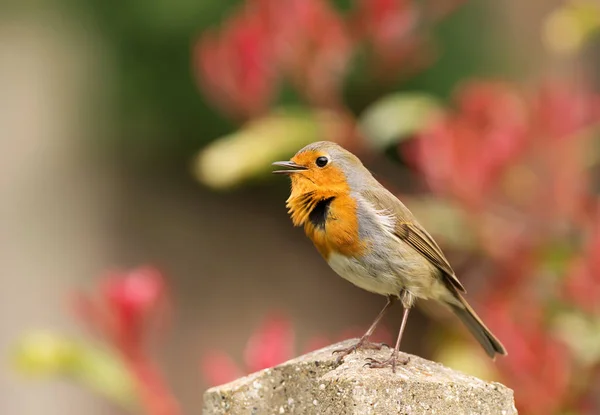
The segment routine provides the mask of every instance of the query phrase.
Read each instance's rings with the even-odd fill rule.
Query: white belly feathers
[[[386,212],[376,210],[364,199],[359,201],[367,215],[361,219],[365,240],[369,240],[369,246],[366,253],[359,258],[348,257],[332,251],[328,258],[328,264],[338,275],[359,287],[368,291],[382,295],[399,295],[405,289],[417,297],[426,298],[445,296],[446,289],[438,276],[438,269],[419,253],[407,244],[399,239],[394,233],[394,218]]]
[[[336,253],[331,252],[328,261],[329,266],[340,276],[357,286],[371,292],[383,295],[399,295],[401,288],[398,277],[393,274],[377,273],[377,275],[373,275],[373,270],[367,269],[364,263],[355,258],[349,257]]]

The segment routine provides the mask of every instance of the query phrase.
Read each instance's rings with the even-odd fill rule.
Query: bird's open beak
[[[290,161],[280,161],[272,163],[273,166],[284,167],[287,169],[285,170],[276,170],[271,173],[278,174],[288,174],[302,171],[307,170],[307,168]]]

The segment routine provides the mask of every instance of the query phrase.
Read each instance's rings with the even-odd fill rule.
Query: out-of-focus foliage
[[[566,55],[578,53],[595,35],[596,37],[600,31],[600,5],[597,1],[591,0],[571,0],[555,10],[546,17],[543,30],[543,39],[548,49],[557,54]]]
[[[81,292],[75,295],[74,312],[94,335],[99,337],[110,349],[104,350],[80,341],[69,340],[55,334],[35,332],[25,336],[16,347],[15,359],[16,367],[25,374],[67,376],[133,411],[139,411],[138,405],[149,415],[172,415],[180,413],[179,405],[151,354],[150,346],[157,341],[163,330],[169,310],[168,294],[163,276],[155,268],[143,267],[126,272],[114,272],[102,278],[93,295],[88,295]]]
[[[138,158],[150,158],[153,163],[175,161],[181,165],[197,148],[231,132],[235,125],[208,105],[195,87],[197,82],[199,37],[204,38],[208,27],[212,27],[212,36],[223,31],[214,29],[230,15],[237,12],[245,2],[239,0],[207,1],[178,0],[174,2],[166,0],[116,2],[95,0],[72,1],[58,0],[51,3],[58,9],[53,12],[69,15],[74,20],[88,27],[102,38],[102,49],[109,78],[102,98],[108,100],[115,123],[108,126],[105,137],[133,162]],[[400,65],[403,72],[410,69],[405,58],[399,60],[393,52],[397,36],[409,33],[411,37],[403,38],[402,55],[414,54],[413,42],[415,35],[425,34],[425,43],[429,43],[429,36],[418,24],[412,2],[383,0],[364,1],[322,1],[331,16],[351,14],[348,18],[353,33],[364,33],[376,47],[377,54],[363,48],[355,53],[344,72],[347,83],[340,79],[344,94],[352,108],[364,107],[366,95],[369,102],[386,90],[377,85],[377,74],[393,74],[388,65]],[[472,17],[485,12],[485,6],[474,4],[441,28],[443,35],[438,41],[454,58],[443,56],[444,68],[431,68],[429,74],[436,82],[418,82],[418,88],[437,93],[447,91],[457,74],[466,75],[479,71],[500,53],[488,50],[486,43],[491,35],[484,33],[470,41],[471,54],[462,47],[465,39],[464,26],[472,24]],[[429,1],[433,21],[424,23],[434,31],[438,28],[430,26],[463,0]],[[281,93],[276,104],[293,105],[303,101],[288,81],[279,83]],[[376,60],[378,70],[373,74],[364,63]],[[427,59],[423,59],[423,64],[431,63],[435,51],[429,48]],[[294,82],[304,82],[299,72],[294,72]],[[254,63],[251,50],[243,54]],[[320,93],[320,85],[315,83],[316,93]],[[387,52],[387,58],[377,58]],[[364,15],[363,21],[356,18]],[[330,54],[329,59],[338,59]]]
[[[403,202],[412,212],[418,212],[419,222],[432,231],[433,236],[442,238],[446,243],[454,248],[475,251],[478,249],[474,235],[468,231],[468,214],[454,200],[443,199],[429,195],[400,195]]]
[[[59,334],[46,331],[33,331],[23,336],[15,347],[13,359],[17,370],[27,376],[32,378],[49,377],[62,377],[73,380],[82,384],[109,400],[119,404],[128,409],[134,409],[135,388],[129,372],[119,359],[111,352],[83,342],[69,339]]]
[[[333,112],[325,109],[312,111],[306,108],[282,108],[269,115],[250,121],[241,130],[221,138],[205,148],[199,154],[194,166],[197,178],[205,184],[217,189],[226,188],[238,185],[251,178],[265,176],[270,169],[273,161],[287,157],[303,146],[314,141],[318,137],[326,136],[333,137],[343,137],[344,122]]]
[[[410,137],[426,120],[435,109],[437,100],[425,93],[407,93],[386,97],[367,107],[363,117],[358,118],[347,101],[344,92],[355,60],[362,56],[368,64],[361,72],[363,78],[384,90],[402,77],[413,76],[432,64],[433,56],[429,38],[432,26],[462,2],[447,1],[426,3],[386,0],[356,1],[344,15],[325,0],[247,1],[237,9],[218,31],[212,30],[203,35],[196,48],[195,59],[199,85],[214,105],[234,120],[256,120],[236,134],[219,139],[198,158],[198,177],[206,184],[218,188],[231,186],[255,177],[265,170],[251,167],[264,165],[266,152],[272,160],[287,157],[301,146],[287,148],[281,145],[281,127],[290,131],[297,127],[289,117],[274,124],[270,108],[283,98],[286,87],[293,89],[298,100],[316,109],[328,109],[332,122],[340,126],[338,135],[329,129],[301,130],[302,140],[284,140],[292,144],[305,144],[313,141],[328,140],[343,142],[364,138],[363,142],[376,149],[382,149],[402,138]],[[232,146],[219,144],[221,140],[238,143],[240,147],[257,149],[266,146],[268,150],[247,152],[243,159],[235,158],[235,164],[217,164],[212,161],[228,159]]]
[[[220,138],[203,149],[199,154],[194,165],[196,176],[202,183],[216,189],[228,188],[242,184],[248,180],[265,177],[273,160],[287,159],[300,148],[312,142],[325,139],[342,143],[348,141],[348,130],[353,121],[349,119],[347,113],[340,113],[331,109],[279,108],[268,114],[249,121],[239,130],[231,134]],[[421,129],[436,112],[438,105],[435,99],[424,94],[406,93],[385,97],[366,109],[364,115],[358,119],[357,133],[364,138],[361,143],[376,151],[381,151],[403,139],[410,138]]]
[[[426,94],[412,93],[397,93],[386,96],[375,102],[362,113],[358,121],[360,130],[369,147],[379,151],[384,150],[405,138],[409,138],[420,131],[428,124],[438,111],[440,105],[435,98]]]
[[[547,83],[535,91],[524,92],[513,86],[501,83],[473,82],[456,91],[454,110],[449,110],[426,128],[405,151],[438,196],[455,202],[466,213],[466,227],[475,237],[475,247],[495,266],[477,278],[486,278],[486,288],[480,299],[483,317],[503,341],[509,353],[508,357],[499,360],[496,367],[503,381],[514,389],[520,412],[527,414],[546,414],[569,410],[588,411],[594,393],[593,384],[599,376],[600,364],[596,336],[591,333],[600,315],[600,269],[597,256],[600,203],[589,187],[591,178],[585,161],[587,153],[594,150],[600,124],[600,96],[571,85],[558,82]]]

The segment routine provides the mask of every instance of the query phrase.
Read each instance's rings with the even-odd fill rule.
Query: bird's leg
[[[365,333],[359,340],[358,342],[351,346],[346,348],[334,350],[333,353],[341,353],[336,360],[336,363],[339,364],[342,362],[344,357],[353,352],[359,349],[368,349],[379,350],[385,345],[382,343],[374,343],[369,341],[370,336],[372,335],[376,328],[378,324],[385,314],[395,301],[395,297],[389,296],[385,305],[369,328]]]
[[[409,358],[399,359],[399,351],[400,345],[412,303],[412,295],[405,291],[402,294],[402,301],[404,310],[402,320],[394,350],[393,350],[391,355],[387,360],[380,361],[370,358],[366,359],[369,361],[365,365],[371,368],[382,368],[390,366],[395,374],[395,370],[398,363],[404,365],[409,362]]]

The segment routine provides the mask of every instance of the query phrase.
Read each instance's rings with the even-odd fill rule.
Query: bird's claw
[[[393,352],[391,356],[387,359],[382,361],[371,358],[366,358],[367,362],[363,367],[368,366],[366,367],[373,368],[380,368],[391,367],[394,374],[395,373],[397,365],[406,365],[410,361],[410,357],[400,358],[396,352]]]
[[[390,347],[386,344],[382,343],[377,343],[371,342],[365,339],[361,339],[355,344],[346,348],[338,349],[335,350],[331,353],[334,354],[341,353],[337,358],[335,363],[339,365],[343,361],[344,357],[360,349],[371,350],[380,350],[384,347]]]

